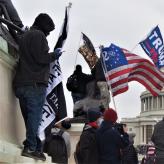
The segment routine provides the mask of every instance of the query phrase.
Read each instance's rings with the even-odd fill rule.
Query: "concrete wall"
[[[10,164],[17,163],[51,163],[51,158],[49,157],[48,156],[46,162],[36,161],[32,159],[20,156],[21,152],[21,148],[20,147],[25,137],[25,130],[23,118],[20,111],[18,99],[15,96],[13,92],[12,84],[12,80],[14,75],[14,68],[16,64],[16,59],[10,54],[9,53],[8,44],[1,36],[0,39],[0,163],[12,163]],[[76,144],[78,142],[82,129],[84,125],[82,124],[73,124],[71,128],[68,132],[70,133],[71,137],[71,156],[69,160],[69,164],[75,164],[73,154],[75,150]]]
[[[21,156],[21,149],[20,147],[25,137],[24,138],[25,133],[24,122],[19,108],[18,101],[14,95],[12,87],[12,81],[14,73],[14,67],[16,63],[15,58],[13,58],[11,54],[9,54],[8,44],[1,36],[0,39],[0,163],[6,163],[10,164],[19,163],[30,163],[28,164],[37,163],[51,163],[51,158],[49,157],[48,156],[46,162],[38,161],[34,160],[34,159]]]
[[[19,107],[17,100],[14,95],[12,87],[12,81],[14,73],[15,59],[9,54],[8,45],[6,41],[1,38],[0,39],[0,140],[4,140],[15,144],[20,144],[24,137],[24,123],[20,112]]]

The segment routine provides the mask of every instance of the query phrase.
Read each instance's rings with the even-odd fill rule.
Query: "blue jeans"
[[[33,151],[42,151],[42,146],[41,142],[38,137],[38,131],[39,125],[41,121],[42,117],[42,109],[44,102],[46,94],[46,86],[22,86],[24,87],[20,87],[16,88],[15,93],[16,97],[19,98],[19,101],[22,114],[24,119],[26,130],[26,139],[23,143],[25,148],[28,148]]]

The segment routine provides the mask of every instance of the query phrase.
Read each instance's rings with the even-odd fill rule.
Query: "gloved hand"
[[[55,58],[58,59],[60,59],[58,58],[62,55],[62,51],[61,50],[63,49],[60,48],[58,48],[54,50]]]

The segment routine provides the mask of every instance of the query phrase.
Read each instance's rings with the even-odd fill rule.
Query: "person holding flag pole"
[[[62,83],[62,74],[59,61],[57,58],[50,66],[50,73],[48,85],[46,92],[46,97],[45,102],[43,106],[43,111],[42,120],[39,129],[39,136],[42,141],[45,139],[45,130],[46,128],[51,129],[55,124],[55,122],[61,122],[61,120],[63,121],[68,118],[67,116],[67,112],[65,99],[63,86]],[[65,41],[67,37],[68,29],[68,22],[70,9],[72,5],[72,3],[69,3],[65,10],[65,16],[63,24],[60,32],[59,37],[56,44],[54,48],[54,52],[56,50],[60,50],[62,53],[62,49],[64,45]]]
[[[48,14],[44,13],[40,13],[35,19],[35,20],[29,31],[23,34],[21,38],[20,37],[19,48],[20,56],[18,64],[16,70],[16,74],[14,78],[13,84],[16,96],[19,100],[22,115],[24,119],[26,131],[26,138],[24,142],[24,148],[21,155],[24,156],[36,159],[37,160],[41,160],[45,161],[46,159],[42,151],[42,144],[38,136],[38,132],[39,124],[41,120],[42,116],[42,106],[43,106],[46,94],[46,88],[48,83],[48,79],[50,63],[54,61],[60,57],[61,52],[58,48],[53,52],[48,52],[49,48],[48,43],[46,38],[53,29],[54,31],[55,25],[52,19]]]

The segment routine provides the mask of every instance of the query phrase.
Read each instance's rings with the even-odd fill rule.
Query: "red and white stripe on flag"
[[[105,73],[106,78],[108,83],[111,87],[113,95],[114,96],[115,96],[124,92],[128,90],[128,82],[133,81],[137,81],[143,85],[151,92],[153,96],[157,96],[160,92],[164,86],[164,74],[155,67],[150,61],[132,53],[124,49],[122,49],[125,55],[128,62],[128,64],[126,65],[121,66],[111,70]]]

